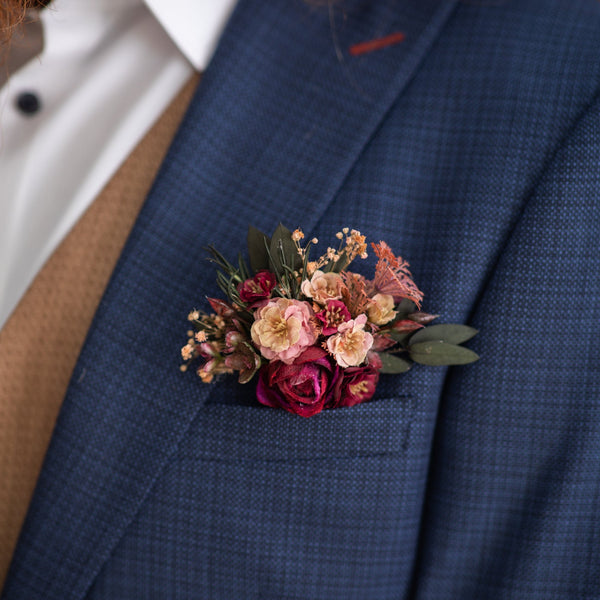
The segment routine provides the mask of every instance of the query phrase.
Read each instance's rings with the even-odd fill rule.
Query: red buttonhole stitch
[[[357,56],[384,48],[388,46],[403,42],[405,38],[405,34],[402,32],[396,32],[387,36],[356,44],[350,47],[349,51],[352,56]]]

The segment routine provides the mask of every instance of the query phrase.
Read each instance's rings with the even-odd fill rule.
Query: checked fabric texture
[[[528,0],[492,3],[433,0],[414,2],[349,0],[332,6],[240,0],[135,225],[98,310],[69,387],[3,592],[3,599],[185,598],[295,600],[546,600],[550,598],[598,598],[600,530],[599,306],[600,72],[600,3],[588,0]],[[210,386],[178,368],[188,312],[216,291],[213,267],[205,262],[203,247],[213,242],[233,260],[244,244],[248,223],[271,232],[280,221],[328,241],[343,226],[357,227],[373,241],[385,240],[410,263],[416,284],[425,291],[424,310],[480,329],[470,345],[482,358],[473,365],[440,370],[415,368],[401,377],[382,377],[374,402],[305,419],[255,404],[252,388],[227,379]],[[353,57],[347,49],[402,31],[402,43]]]

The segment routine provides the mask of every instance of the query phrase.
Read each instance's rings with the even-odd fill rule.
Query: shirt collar
[[[237,0],[143,0],[147,6],[180,50],[197,70],[202,71],[206,68],[216,48],[218,41]]]

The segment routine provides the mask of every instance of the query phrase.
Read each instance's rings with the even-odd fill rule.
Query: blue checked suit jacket
[[[386,600],[600,598],[600,281],[598,274],[600,167],[600,3],[595,0],[501,0],[492,3],[443,0],[346,0],[329,8],[296,1],[241,0],[140,216],[99,309],[70,386],[4,590],[5,600],[143,599],[148,598]],[[233,378],[208,386],[178,369],[188,310],[215,292],[214,272],[201,248],[213,242],[232,258],[244,245],[248,223],[270,232],[280,221],[328,241],[341,226],[359,227],[372,241],[383,239],[412,263],[414,279],[426,293],[424,309],[449,322],[466,322],[481,330],[470,346],[482,356],[477,364],[452,369],[415,367],[406,376],[383,376],[374,402],[305,419],[254,404],[252,386],[239,386]],[[405,42],[353,57],[348,47],[399,31]]]

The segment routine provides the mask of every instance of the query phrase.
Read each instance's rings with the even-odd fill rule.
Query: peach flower
[[[251,328],[251,336],[254,343],[265,358],[269,360],[276,359],[290,365],[302,352],[306,348],[314,344],[317,339],[317,333],[313,324],[314,314],[308,302],[280,298],[269,300],[266,305],[255,311],[255,320]]]
[[[325,273],[320,270],[316,270],[313,274],[310,280],[306,280],[302,282],[301,289],[302,293],[307,297],[312,299],[316,302],[323,305],[329,300],[336,300],[341,298],[342,289],[343,285],[343,281],[340,275],[336,273]]]
[[[338,333],[328,338],[327,343],[328,349],[335,358],[337,364],[344,368],[358,366],[365,360],[367,354],[373,343],[373,336],[364,330],[367,319],[366,314],[361,314],[356,319],[347,321],[338,326]]]
[[[370,322],[376,325],[382,325],[386,324],[395,318],[397,313],[394,309],[395,304],[393,296],[389,294],[382,294],[378,293],[370,299],[367,309],[367,314]]]

